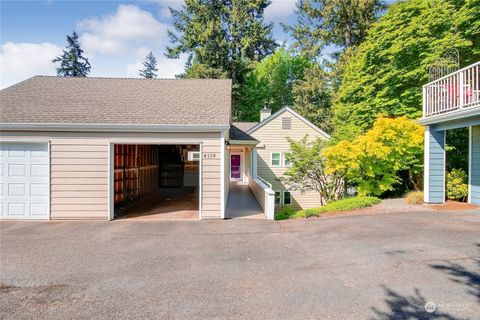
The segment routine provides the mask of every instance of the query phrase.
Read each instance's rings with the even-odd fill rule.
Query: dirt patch
[[[480,206],[468,203],[461,202],[449,200],[444,204],[434,205],[425,205],[425,206],[436,210],[447,211],[470,210],[480,209]]]

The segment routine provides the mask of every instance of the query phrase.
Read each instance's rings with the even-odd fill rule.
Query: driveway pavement
[[[229,319],[480,319],[480,212],[414,212],[324,217],[319,219],[276,222],[260,220],[195,221],[33,222],[1,222],[1,319]],[[427,313],[424,306],[428,302],[437,309],[432,313]]]

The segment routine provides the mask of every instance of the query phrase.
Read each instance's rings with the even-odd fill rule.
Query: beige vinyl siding
[[[227,204],[230,186],[230,154],[229,150],[228,150],[225,145],[224,158],[224,205],[226,209],[227,205]]]
[[[102,139],[92,140],[51,139],[51,154],[51,219],[68,219],[91,218],[106,219],[108,212],[108,142]],[[83,160],[88,160],[86,164]]]
[[[202,218],[221,218],[221,152],[220,133],[145,133],[73,132],[2,132],[2,139],[13,141],[26,141],[30,142],[43,141],[50,141],[51,145],[51,219],[107,219],[109,207],[108,199],[109,169],[108,152],[110,143],[127,144],[202,144],[202,150]],[[207,153],[216,157],[209,159],[203,158]]]
[[[289,152],[289,144],[287,138],[288,137],[294,140],[301,140],[307,133],[310,140],[314,140],[319,137],[325,138],[323,135],[286,109],[284,112],[252,133],[251,136],[260,141],[259,145],[257,145],[257,175],[271,183],[274,191],[283,191],[287,190],[286,186],[279,180],[287,169],[283,165],[283,154]],[[307,192],[303,193],[296,191],[291,191],[292,199],[292,206],[296,208],[308,208],[320,206],[320,198],[318,193],[314,192]],[[280,167],[271,167],[271,153],[279,151],[282,155]],[[291,129],[282,129],[282,118],[291,116]]]
[[[204,140],[202,148],[202,219],[216,219],[221,218],[221,160],[221,147],[222,149],[220,137],[215,139]]]

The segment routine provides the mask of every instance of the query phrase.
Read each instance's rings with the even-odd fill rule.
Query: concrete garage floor
[[[152,193],[146,195],[137,200],[132,203],[126,205],[126,207],[122,209],[118,219],[153,220],[169,220],[198,219],[198,194],[194,187],[185,187],[181,188],[164,188],[158,189]]]
[[[0,223],[1,283],[0,310],[2,319],[302,319],[477,319],[480,312],[480,212],[413,212],[329,217],[317,219],[276,222],[261,220],[195,221],[151,221],[147,223],[137,221],[13,222]],[[424,305],[430,301],[436,304],[436,311],[432,314],[425,311]]]

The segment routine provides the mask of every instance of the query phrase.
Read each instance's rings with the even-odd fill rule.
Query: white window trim
[[[292,205],[292,195],[291,191],[285,190],[281,192],[281,201],[282,205]],[[285,194],[286,192],[290,193],[290,202],[289,204],[285,204]]]
[[[278,168],[282,167],[282,153],[280,152],[271,152],[270,155],[270,166],[273,167]],[[274,165],[273,162],[273,154],[279,154],[279,163],[278,165]]]
[[[283,201],[283,195],[282,191],[274,191],[274,205],[281,205],[282,205]],[[276,201],[276,194],[279,193],[280,195],[279,199],[279,203],[277,204]]]
[[[288,168],[289,168],[293,165],[292,164],[291,161],[289,165],[286,164],[286,155],[290,153],[291,152],[283,152],[282,155],[282,161],[283,167]]]

